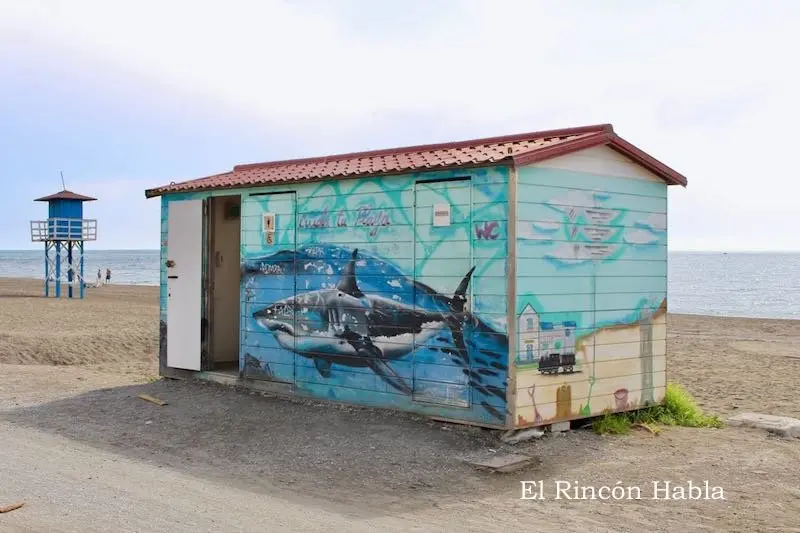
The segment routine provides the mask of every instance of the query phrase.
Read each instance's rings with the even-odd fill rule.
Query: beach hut
[[[161,197],[161,331],[160,374],[167,377],[213,379],[294,395],[410,411],[440,419],[508,429],[560,424],[610,411],[633,410],[664,399],[666,380],[667,238],[667,186],[687,184],[683,176],[618,136],[608,124],[447,143],[236,166],[229,172],[149,189],[146,197]]]

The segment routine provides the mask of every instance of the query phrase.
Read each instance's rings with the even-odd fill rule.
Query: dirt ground
[[[0,506],[25,500],[23,508],[0,516],[0,532],[372,531],[800,531],[800,440],[786,441],[760,431],[735,428],[702,430],[667,428],[657,437],[643,431],[620,437],[601,437],[581,429],[513,446],[500,443],[497,432],[434,422],[402,413],[272,397],[218,385],[156,379],[157,295],[154,288],[94,288],[85,301],[53,302],[37,297],[38,286],[0,279]],[[684,385],[708,411],[725,416],[743,410],[800,417],[795,395],[800,388],[800,322],[670,315],[669,378]],[[641,486],[643,500],[556,500],[558,480],[584,486]],[[687,487],[688,481],[722,487],[725,500],[651,500],[653,480]],[[536,458],[530,467],[506,475],[477,471],[462,459],[507,452],[522,453]],[[542,480],[545,500],[521,500],[521,482]],[[57,319],[68,314],[78,330],[84,322],[87,333],[65,341]],[[169,403],[162,408],[137,398],[144,391]],[[85,342],[99,357],[80,356]],[[128,331],[111,334],[122,323]],[[39,357],[33,346],[47,346]]]

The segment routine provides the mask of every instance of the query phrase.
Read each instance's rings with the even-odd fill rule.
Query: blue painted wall
[[[667,184],[653,179],[597,175],[559,169],[531,166],[518,168],[517,277],[517,315],[515,424],[525,426],[628,409],[663,399],[665,383],[667,256]]]
[[[78,200],[60,199],[48,201],[48,219],[71,219],[76,220],[72,222],[65,220],[51,220],[48,224],[49,234],[55,238],[64,239],[80,239],[82,234],[82,226],[80,221],[83,217],[83,201]]]
[[[507,335],[507,281],[508,167],[498,167],[351,180],[343,180],[236,191],[241,193],[241,254],[242,262],[240,364],[248,377],[293,383],[299,394],[372,406],[395,408],[443,417],[498,425],[506,423]],[[166,257],[169,202],[206,196],[203,192],[162,197],[162,258]],[[451,224],[439,227],[433,225],[433,209],[438,203],[451,205]],[[166,321],[166,271],[162,260],[161,289],[162,322]],[[274,234],[268,238],[263,229],[263,213],[274,213]],[[461,284],[466,302],[456,293]]]

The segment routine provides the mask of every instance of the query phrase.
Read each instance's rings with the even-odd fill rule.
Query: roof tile
[[[167,185],[146,191],[146,196],[151,197],[173,192],[206,190],[227,187],[308,181],[326,178],[345,178],[403,172],[414,172],[460,166],[475,166],[507,160],[530,162],[557,156],[563,146],[563,153],[599,144],[609,144],[649,167],[669,183],[686,185],[684,177],[616,136],[610,125],[597,125],[440,144],[425,145],[312,158],[240,165],[229,172]]]

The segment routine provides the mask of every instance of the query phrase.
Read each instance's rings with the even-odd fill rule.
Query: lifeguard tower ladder
[[[61,281],[67,284],[69,298],[73,298],[73,287],[77,284],[79,288],[79,298],[84,299],[84,241],[95,241],[97,236],[97,221],[92,219],[83,219],[83,203],[97,199],[74,193],[65,189],[57,193],[34,200],[48,203],[48,219],[31,221],[31,238],[33,242],[43,242],[45,247],[45,269],[44,288],[46,297],[50,296],[50,284],[55,283],[55,297],[61,297]]]

